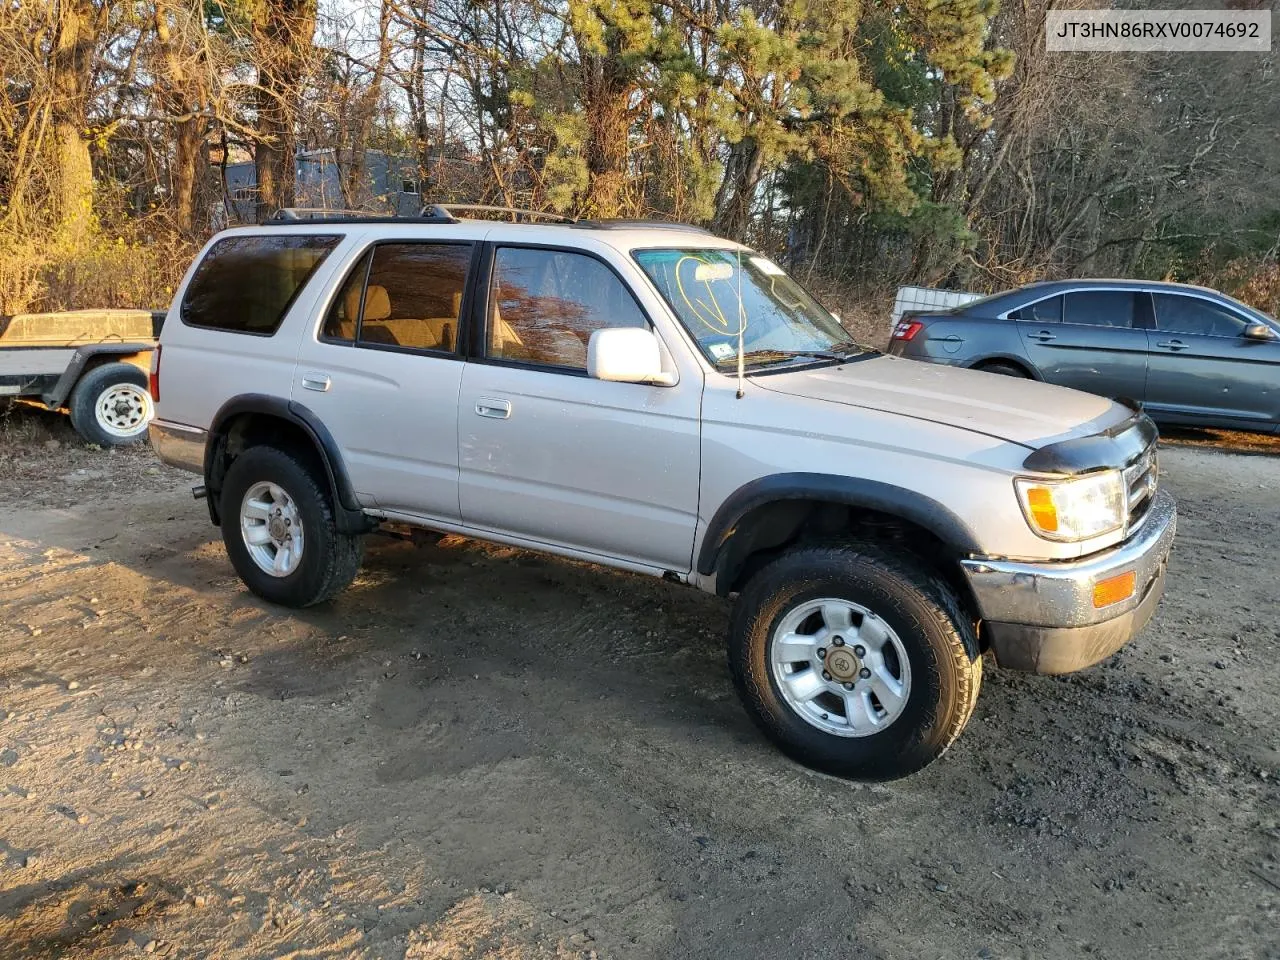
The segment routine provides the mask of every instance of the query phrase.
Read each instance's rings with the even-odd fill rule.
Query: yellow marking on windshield
[[[702,259],[693,255],[685,254],[675,265],[675,279],[681,297],[693,316],[714,333],[730,336],[739,336],[746,331],[746,316],[741,297],[737,297],[740,328],[731,331],[728,319],[712,287],[711,279],[701,281],[706,288],[706,293],[710,300],[710,304],[698,297],[690,295],[683,283],[681,269],[685,261],[691,260],[696,264],[712,266],[712,261]]]

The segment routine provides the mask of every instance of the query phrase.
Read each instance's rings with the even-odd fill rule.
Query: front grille
[[[1158,483],[1158,461],[1155,442],[1153,442],[1125,467],[1123,475],[1127,493],[1127,530],[1132,531],[1138,528],[1146,518],[1154,501]]]

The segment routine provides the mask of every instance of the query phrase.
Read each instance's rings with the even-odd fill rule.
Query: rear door
[[[465,306],[467,279],[477,244],[468,241],[396,240],[372,244],[348,267],[344,281],[331,298],[322,320],[306,332],[299,348],[291,399],[313,410],[336,438],[357,496],[367,506],[454,521],[458,521],[457,401],[464,366],[458,344],[458,321]]]
[[[1148,342],[1146,329],[1150,321],[1150,295],[1144,292],[1129,290],[1079,290],[1036,301],[1010,314],[1017,320],[1026,354],[1048,382],[1108,397],[1143,401],[1146,391]]]
[[[1280,414],[1280,341],[1257,341],[1242,336],[1251,319],[1226,305],[1193,294],[1154,293],[1156,330],[1152,330],[1146,405],[1153,414],[1166,420],[1188,423],[1215,423],[1268,430],[1274,427]]]

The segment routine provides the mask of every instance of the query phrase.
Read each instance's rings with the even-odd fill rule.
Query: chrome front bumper
[[[1176,530],[1176,505],[1168,493],[1160,490],[1138,533],[1122,544],[1077,561],[1033,563],[974,558],[960,561],[982,616],[982,632],[1002,666],[1044,673],[1061,673],[1083,668],[1104,659],[1139,632],[1149,619],[1162,592],[1165,568]],[[1095,584],[1130,571],[1135,572],[1135,591],[1123,601],[1099,608],[1094,606],[1093,595]]]
[[[161,460],[167,464],[199,474],[204,474],[205,447],[207,436],[206,430],[156,419],[149,424],[149,439],[153,448]]]

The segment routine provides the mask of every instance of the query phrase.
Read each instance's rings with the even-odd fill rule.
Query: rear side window
[[[456,346],[463,298],[473,247],[467,243],[404,242],[380,244],[362,258],[347,279],[329,311],[321,335],[326,340],[423,350],[453,352]]]
[[[191,326],[263,336],[274,334],[297,295],[315,271],[342,238],[335,235],[265,235],[230,237],[216,242],[198,266],[185,294],[181,309],[182,321]]]
[[[1061,322],[1063,318],[1063,296],[1057,296],[1023,306],[1010,313],[1011,318],[1036,323],[1054,323]]]
[[[1134,294],[1130,291],[1082,291],[1066,294],[1064,322],[1097,326],[1130,328],[1134,326]]]

